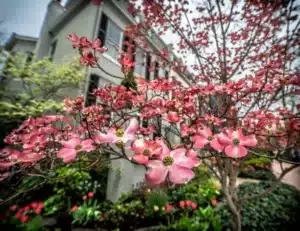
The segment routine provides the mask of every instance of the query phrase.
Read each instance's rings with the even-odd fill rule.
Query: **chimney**
[[[65,10],[63,6],[62,8],[61,1],[59,0],[51,0],[48,5],[47,10],[42,26],[39,37],[39,39],[36,46],[36,57],[38,58],[42,58],[49,55],[49,50],[51,45],[52,39],[52,37],[49,32],[50,28],[54,25],[55,21],[63,14]]]

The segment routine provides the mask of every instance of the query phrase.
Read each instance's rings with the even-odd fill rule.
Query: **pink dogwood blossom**
[[[252,147],[256,146],[257,142],[257,141],[254,135],[244,136],[242,132],[242,131],[241,127],[240,129],[234,131],[231,129],[227,129],[226,132],[228,134],[222,133],[218,135],[218,140],[221,144],[225,146],[225,154],[230,157],[233,158],[240,158],[245,156],[248,154],[248,150],[244,147],[247,146]]]
[[[199,135],[194,135],[192,138],[194,145],[195,148],[203,148],[206,144],[210,144],[211,147],[215,150],[219,152],[220,152],[223,150],[223,146],[219,143],[217,138],[208,127],[203,126],[202,129],[199,129]]]
[[[121,143],[125,144],[129,141],[133,141],[136,139],[136,135],[135,135],[139,128],[139,126],[138,122],[136,118],[132,118],[134,119],[131,119],[129,125],[125,131],[123,128],[117,128],[119,129],[114,128],[110,128],[106,134],[99,132],[97,132],[94,138],[95,141],[100,144],[108,143],[112,143],[116,144],[117,143]]]
[[[171,151],[164,145],[162,153],[158,160],[150,160],[147,165],[148,169],[146,176],[147,181],[152,184],[160,184],[168,178],[172,183],[177,184],[182,184],[186,183],[194,177],[194,173],[191,168],[198,166],[201,163],[195,158],[187,157],[185,154],[187,150],[183,148],[179,148]]]
[[[178,123],[182,120],[181,119],[179,115],[178,112],[174,111],[169,111],[165,117],[164,118],[165,120],[171,123]]]
[[[160,155],[162,151],[162,147],[160,143],[156,141],[152,140],[143,139],[139,139],[139,140],[134,141],[131,148],[134,153],[135,154],[130,157],[133,159],[138,163],[141,164],[147,164],[149,160],[149,156],[150,157],[154,155]]]
[[[82,151],[84,151],[88,152],[94,150],[93,141],[94,143],[94,141],[90,139],[84,140],[83,141],[78,138],[74,137],[67,141],[61,141],[61,143],[63,146],[63,148],[58,151],[57,154],[58,157],[64,159],[62,160],[66,163],[72,162],[75,159],[77,154]]]

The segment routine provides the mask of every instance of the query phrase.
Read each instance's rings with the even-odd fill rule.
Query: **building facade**
[[[38,39],[34,37],[22,35],[14,33],[11,34],[11,35],[0,51],[0,68],[1,84],[10,89],[12,93],[15,92],[19,93],[23,89],[21,80],[16,78],[10,79],[5,78],[4,75],[6,75],[5,70],[7,65],[9,61],[9,57],[10,55],[14,55],[18,53],[22,53],[22,57],[23,63],[20,63],[20,68],[22,68],[25,64],[30,62],[33,58],[34,53]]]
[[[73,95],[85,95],[87,105],[93,104],[95,100],[90,93],[93,88],[100,87],[110,83],[120,84],[121,80],[111,76],[118,76],[122,77],[121,67],[117,59],[117,48],[121,50],[125,39],[124,31],[127,26],[135,23],[141,18],[135,18],[127,12],[126,0],[105,0],[99,7],[95,6],[88,0],[69,0],[63,8],[59,0],[52,0],[49,4],[37,44],[35,52],[37,58],[42,58],[49,55],[53,61],[58,63],[65,62],[67,58],[73,55],[78,55],[77,51],[73,49],[70,42],[66,38],[69,34],[74,33],[80,36],[85,36],[91,40],[100,38],[104,46],[108,48],[108,52],[102,54],[99,60],[99,64],[105,71],[95,68],[90,67],[86,69],[87,75],[84,83],[78,89],[74,89]],[[130,191],[138,183],[144,179],[145,168],[142,166],[136,166],[125,160],[114,160],[108,176],[107,197],[114,202],[121,194]],[[187,80],[176,73],[158,66],[155,55],[149,55],[143,49],[136,48],[135,55],[135,67],[134,71],[136,75],[145,76],[149,81],[157,77],[164,78],[172,77],[186,85],[188,84]],[[149,45],[153,51],[157,51],[170,48],[153,32],[148,38]],[[149,64],[154,62],[157,65],[154,72],[149,72]]]

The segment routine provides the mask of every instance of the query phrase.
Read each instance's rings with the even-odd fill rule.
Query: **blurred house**
[[[140,20],[142,20],[141,16],[134,16],[128,13],[127,8],[128,1],[122,0],[104,0],[100,6],[93,5],[90,0],[68,0],[65,6],[61,6],[61,1],[57,0],[51,0],[48,6],[46,14],[43,22],[38,41],[33,38],[27,37],[26,46],[25,42],[22,49],[26,52],[31,52],[36,42],[35,54],[36,58],[42,58],[49,55],[53,62],[60,63],[65,62],[68,57],[78,55],[78,51],[73,49],[70,41],[65,38],[70,34],[74,33],[80,36],[86,36],[91,40],[99,38],[104,46],[108,48],[108,52],[102,54],[99,60],[99,64],[106,71],[104,72],[98,68],[86,67],[86,80],[73,92],[66,92],[66,96],[85,95],[86,105],[91,105],[96,103],[96,99],[91,93],[93,89],[111,83],[119,84],[121,80],[111,76],[124,76],[117,58],[118,53],[116,47],[124,50],[124,42],[128,38],[124,35],[124,31],[127,25],[135,24]],[[186,77],[182,74],[178,74],[171,69],[168,69],[159,64],[158,58],[154,53],[159,52],[163,49],[167,49],[171,54],[170,61],[176,59],[172,52],[171,47],[166,44],[154,32],[149,34],[147,39],[150,48],[153,52],[147,52],[140,48],[136,47],[135,52],[135,61],[134,74],[146,77],[149,81],[158,78],[173,78],[180,82],[185,86],[190,85]],[[108,176],[107,197],[111,200],[116,200],[122,193],[130,191],[135,185],[144,179],[145,167],[134,165],[127,161],[121,160],[114,160]],[[18,45],[20,36],[15,36],[15,38],[11,38],[7,45],[12,51],[17,50],[21,50]],[[149,69],[150,64],[154,64],[154,71],[150,72]],[[23,36],[24,43],[26,36]]]

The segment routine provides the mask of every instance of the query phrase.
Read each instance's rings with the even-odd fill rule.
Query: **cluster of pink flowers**
[[[15,213],[15,217],[21,221],[23,223],[27,222],[28,221],[30,217],[29,215],[32,213],[36,214],[40,214],[44,206],[43,202],[33,202],[28,205],[19,208],[17,207],[19,206],[15,205],[10,206],[9,210],[12,212],[16,211],[17,209],[19,210]]]
[[[90,42],[86,36],[78,36],[73,33],[66,38],[72,42],[72,47],[74,48],[78,48],[81,54],[80,63],[85,65],[94,67],[99,59],[94,55],[94,52],[104,53],[107,52],[107,48],[101,46],[101,41],[98,39],[91,41]]]
[[[94,193],[92,192],[88,192],[87,195],[83,195],[82,197],[82,201],[83,199],[84,201],[88,199],[89,198],[93,198],[94,197]]]
[[[185,200],[187,201],[181,201],[178,203],[179,207],[183,209],[185,208],[189,208],[193,209],[193,210],[197,208],[197,203],[193,202],[189,200]]]

